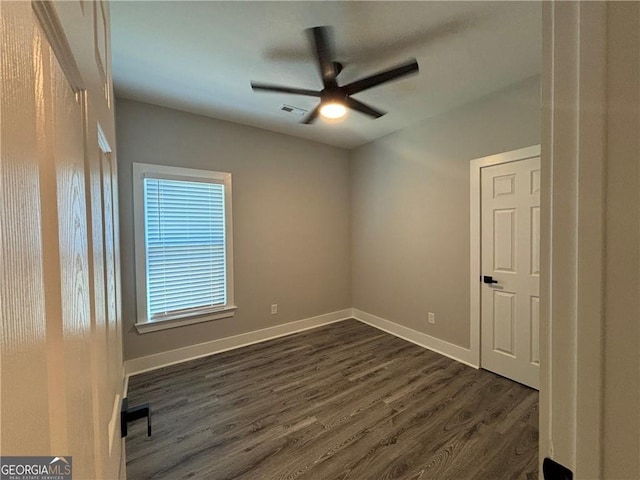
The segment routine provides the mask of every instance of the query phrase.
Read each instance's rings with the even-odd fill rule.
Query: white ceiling
[[[539,73],[541,60],[541,6],[539,2],[437,2],[361,1],[215,2],[115,1],[111,3],[113,68],[114,84],[117,95],[349,148],[360,145],[419,121],[451,109]],[[320,120],[312,125],[299,125],[300,117],[280,111],[283,103],[311,110],[318,99],[277,93],[254,93],[250,87],[250,80],[321,90],[320,76],[303,29],[319,25],[334,26],[336,58],[346,66],[337,81],[344,84],[415,57],[420,65],[419,74],[360,93],[354,97],[390,113],[375,121],[354,111],[338,124]]]

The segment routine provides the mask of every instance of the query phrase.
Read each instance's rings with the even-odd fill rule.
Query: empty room
[[[2,478],[143,479],[640,479],[640,2],[466,2],[36,1],[0,2],[2,55],[0,201],[2,360],[0,399]]]

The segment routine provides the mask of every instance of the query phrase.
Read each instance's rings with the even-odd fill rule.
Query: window
[[[233,301],[231,186],[231,174],[227,173],[134,163],[133,168],[137,311],[137,328],[141,333],[232,316],[236,308]]]

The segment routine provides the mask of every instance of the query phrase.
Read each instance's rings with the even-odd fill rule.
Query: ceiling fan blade
[[[318,26],[307,30],[310,36],[312,41],[324,87],[331,87],[336,86],[336,78],[337,74],[333,58],[334,54],[331,41],[331,28],[324,26]]]
[[[251,82],[251,86],[254,91],[261,91],[276,92],[285,93],[308,96],[320,97],[321,93],[320,91],[311,90],[288,87],[268,84],[264,84],[253,82]]]
[[[406,63],[390,69],[374,74],[341,87],[347,95],[351,95],[390,81],[418,72],[419,68],[417,61],[414,59]]]
[[[299,123],[306,124],[310,124],[314,122],[318,115],[321,105],[322,104],[318,104],[312,111],[307,114],[307,116]]]
[[[346,105],[350,108],[375,118],[379,118],[387,113],[376,109],[357,100],[349,97],[347,97],[345,101]]]

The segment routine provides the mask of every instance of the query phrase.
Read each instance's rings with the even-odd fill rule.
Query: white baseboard
[[[127,376],[127,385],[129,376],[187,361],[246,346],[325,325],[353,318],[353,309],[349,308],[342,310],[267,328],[177,349],[125,361],[125,372]]]
[[[126,377],[124,395],[127,396],[128,377],[134,375],[179,363],[258,343],[352,318],[422,347],[428,349],[475,368],[480,368],[470,350],[434,337],[357,309],[346,309],[259,330],[155,354],[125,361],[125,371]]]
[[[479,366],[474,360],[471,350],[459,346],[390,321],[363,311],[353,308],[353,318],[400,338],[470,366],[477,369]]]

